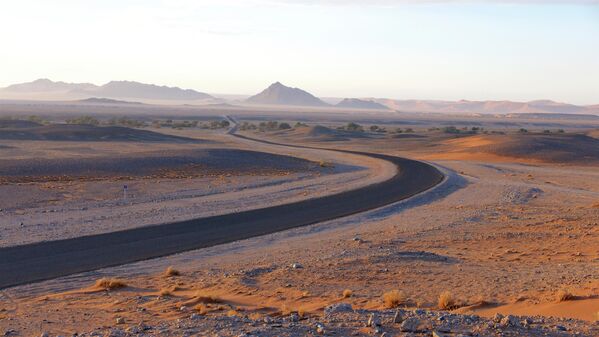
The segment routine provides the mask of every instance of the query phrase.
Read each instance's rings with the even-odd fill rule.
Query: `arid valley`
[[[0,337],[599,337],[599,11],[599,0],[71,0],[0,0]]]
[[[132,107],[118,103],[65,103],[59,107],[68,115],[53,112],[57,104],[23,104],[3,103],[0,130],[1,203],[0,254],[11,254],[10,247],[33,247],[37,244],[137,229],[312,200],[386,182],[403,169],[387,161],[346,150],[411,158],[428,163],[442,173],[442,181],[408,198],[364,212],[264,235],[251,234],[246,238],[131,263],[108,262],[83,272],[64,272],[65,276],[32,278],[33,283],[8,287],[1,292],[0,325],[7,335],[104,335],[217,336],[373,335],[474,335],[537,336],[596,335],[599,309],[599,170],[599,119],[594,116],[487,116],[398,113],[355,109],[350,113],[321,109],[293,118],[299,108],[280,111],[228,106],[174,108],[167,117],[156,112],[157,106]],[[112,114],[78,115],[74,111],[111,108]],[[36,118],[18,119],[8,112],[20,111]],[[173,238],[165,237],[153,242],[152,249]],[[3,261],[3,272],[14,270]],[[114,115],[130,116],[115,120]]]

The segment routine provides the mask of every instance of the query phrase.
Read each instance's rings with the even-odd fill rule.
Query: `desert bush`
[[[201,303],[197,305],[193,308],[198,312],[199,315],[206,315],[208,312],[208,308],[205,304]]]
[[[398,290],[392,290],[383,294],[383,300],[385,307],[390,308],[394,308],[400,305],[401,304],[406,302],[407,298],[406,294],[402,291]]]
[[[99,125],[100,123],[96,118],[89,116],[81,116],[83,117],[79,117],[71,119],[66,120],[67,124],[89,125]]]
[[[175,276],[179,276],[181,274],[180,271],[179,271],[175,269],[171,266],[169,266],[165,271],[165,276],[170,277]]]
[[[361,132],[364,131],[363,127],[357,123],[351,122],[344,127],[345,130],[350,131],[357,131]]]
[[[456,305],[455,300],[452,294],[448,291],[443,291],[439,296],[438,301],[438,305],[439,309],[446,310],[453,308]]]
[[[403,131],[406,133],[414,133],[414,130],[411,128],[407,128]]]
[[[161,297],[166,297],[171,296],[173,295],[171,289],[170,289],[165,288],[161,289],[159,293]]]
[[[568,291],[564,289],[560,290],[556,293],[556,298],[557,302],[562,302],[572,300],[574,299],[574,295]]]
[[[278,129],[282,130],[291,129],[291,126],[287,123],[284,122],[284,123],[279,124]]]
[[[348,289],[345,289],[342,294],[343,299],[344,298],[348,298],[351,297],[353,293],[352,290]]]
[[[97,288],[102,288],[100,289],[110,290],[122,288],[127,287],[127,284],[123,281],[118,279],[110,278],[102,278],[97,280],[96,279],[95,286]]]

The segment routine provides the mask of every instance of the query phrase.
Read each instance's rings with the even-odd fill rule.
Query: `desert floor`
[[[187,330],[188,334],[238,336],[250,322],[262,322],[265,317],[286,317],[294,313],[318,321],[327,305],[349,302],[354,309],[385,310],[383,294],[394,289],[405,293],[400,307],[438,310],[438,298],[443,291],[451,293],[451,312],[492,317],[497,313],[527,316],[551,316],[576,319],[560,321],[559,329],[548,330],[546,335],[595,334],[599,309],[599,171],[594,163],[557,164],[523,158],[464,152],[464,144],[445,140],[425,148],[398,145],[403,139],[310,139],[304,134],[247,132],[257,137],[296,144],[300,142],[314,146],[380,152],[426,160],[438,166],[448,177],[441,185],[409,200],[373,211],[311,226],[154,260],[101,270],[4,290],[0,304],[0,328],[22,336],[39,335],[43,330],[54,335],[97,331],[103,333],[119,326],[124,330],[145,325],[153,327],[153,334],[175,335],[173,326],[186,325],[197,304],[201,318]],[[309,170],[263,177],[227,177],[221,185],[212,182],[222,177],[198,177],[197,185],[216,184],[220,190],[213,195],[161,201],[158,205],[174,220],[183,209],[192,209],[179,218],[218,211],[205,200],[220,200],[217,209],[241,209],[289,201],[382,180],[395,171],[381,162],[364,162],[362,157],[317,150],[307,151],[260,144],[260,150],[302,157],[313,162],[328,161],[336,168],[330,171],[317,165]],[[62,228],[73,228],[73,219],[89,216],[101,230],[113,230],[114,219],[138,218],[148,210],[144,204],[114,208],[114,218],[107,217],[104,228],[79,197],[76,211],[61,205]],[[48,231],[48,236],[18,235],[12,224],[3,225],[2,240],[25,242],[67,235],[70,230]],[[11,222],[40,222],[39,206],[29,210],[2,212],[2,219]],[[330,325],[337,324],[343,335],[373,335],[377,328],[326,321]],[[108,291],[93,284],[102,277],[121,279],[128,286]],[[217,134],[212,139],[232,147],[229,135]],[[164,270],[172,265],[181,275],[165,276]],[[142,218],[141,224],[165,220],[160,217]],[[310,326],[310,331],[297,330],[298,335],[319,333]],[[258,149],[247,142],[234,147]],[[557,300],[566,293],[567,301]]]

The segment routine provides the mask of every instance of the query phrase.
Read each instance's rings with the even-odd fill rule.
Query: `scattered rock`
[[[420,331],[419,329],[420,325],[420,321],[419,319],[414,317],[410,317],[403,321],[401,325],[401,331],[408,332],[416,332]]]
[[[500,324],[505,327],[511,326],[512,327],[520,327],[520,322],[518,318],[512,315],[509,315],[504,317],[500,320]]]
[[[402,312],[399,310],[398,309],[395,313],[393,320],[393,323],[402,323],[404,319]]]
[[[116,324],[123,324],[125,323],[125,319],[121,317],[117,317],[116,320]]]
[[[294,269],[301,269],[304,267],[299,263],[294,263],[290,266]]]
[[[371,313],[367,322],[367,327],[375,327],[380,326],[380,322],[377,316],[373,313]]]
[[[353,308],[352,308],[351,304],[345,303],[338,303],[327,306],[324,310],[325,315],[329,315],[339,313],[349,312],[353,312]]]

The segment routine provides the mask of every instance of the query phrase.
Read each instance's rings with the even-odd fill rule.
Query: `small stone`
[[[294,263],[290,266],[294,269],[301,269],[304,267],[299,263]]]
[[[508,315],[508,316],[503,317],[500,322],[501,325],[506,327],[508,326],[515,327],[519,327],[520,325],[518,318],[512,315]]]
[[[404,319],[404,318],[400,310],[397,310],[395,313],[393,320],[393,323],[402,323]]]
[[[42,332],[40,336],[41,337],[49,337],[49,333],[45,332]]]
[[[380,323],[378,319],[375,315],[374,313],[371,313],[367,322],[367,327],[375,327],[380,326]]]
[[[316,332],[319,334],[324,334],[325,330],[324,325],[323,325],[320,323],[316,323],[315,328],[316,326]]]
[[[298,314],[294,313],[292,313],[289,318],[290,322],[297,322],[299,321],[299,317]]]
[[[432,334],[433,337],[447,337],[446,335],[441,333],[442,332],[433,331]]]
[[[493,317],[493,321],[496,323],[500,323],[503,318],[503,315],[502,315],[498,313],[496,313]]]
[[[560,331],[566,331],[569,330],[565,327],[560,325],[556,325],[556,327],[555,328]]]
[[[402,322],[400,329],[405,332],[419,332],[420,320],[414,317],[410,317],[412,318],[408,318]]]
[[[181,311],[187,311],[188,308],[186,306],[182,306],[178,309]]]
[[[201,315],[197,314],[198,313],[193,313],[190,317],[191,320],[197,320],[201,318]]]
[[[123,324],[125,323],[125,319],[121,317],[117,317],[116,320],[116,324]]]

